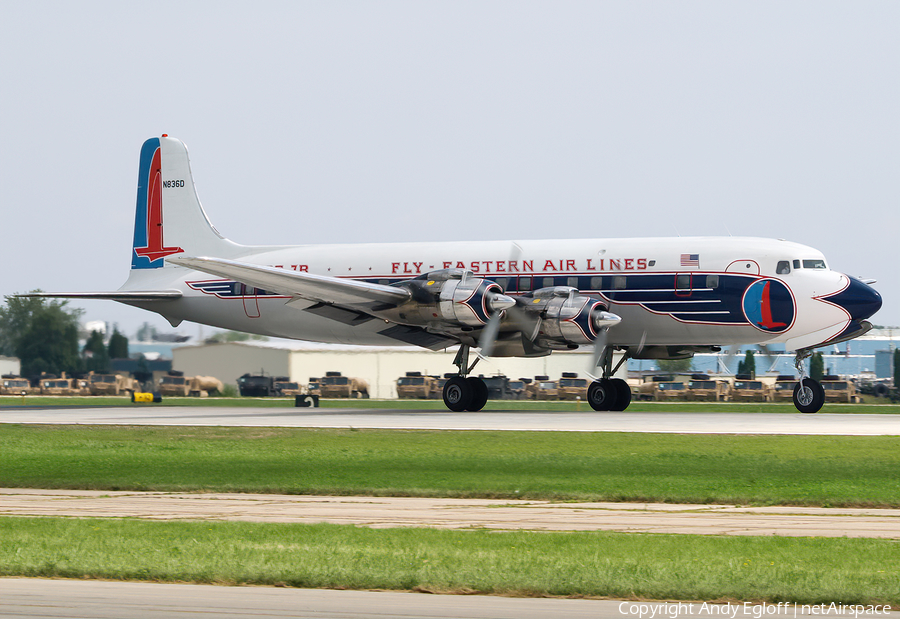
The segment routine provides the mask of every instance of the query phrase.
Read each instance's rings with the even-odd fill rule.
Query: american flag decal
[[[681,254],[681,267],[699,267],[699,254]]]

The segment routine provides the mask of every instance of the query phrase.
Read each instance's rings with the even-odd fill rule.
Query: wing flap
[[[409,292],[400,288],[348,279],[290,271],[278,268],[251,264],[216,258],[202,257],[179,257],[166,259],[169,263],[221,277],[226,277],[263,290],[319,302],[348,306],[365,306],[374,303],[397,305],[407,301],[410,297]]]

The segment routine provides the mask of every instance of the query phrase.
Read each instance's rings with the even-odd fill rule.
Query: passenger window
[[[676,296],[690,296],[692,289],[692,275],[688,274],[684,274],[682,275],[676,275],[675,286],[675,292]]]
[[[799,269],[801,268],[801,264],[800,260],[795,260],[797,259],[793,260],[793,265],[794,269]]]
[[[617,290],[621,290],[626,289],[626,276],[615,276],[613,279],[613,287]]]
[[[719,283],[719,275],[708,275],[706,279],[706,287],[712,289],[718,288]]]
[[[504,292],[508,290],[508,278],[496,278],[492,280],[501,287],[502,291],[504,291]]]
[[[567,280],[567,285],[571,287],[578,288],[579,286],[578,277],[569,277]]]
[[[602,290],[602,277],[595,276],[591,278],[590,287],[594,290]]]
[[[526,292],[531,290],[531,286],[532,280],[531,276],[520,276],[518,279],[518,290],[521,292]]]
[[[789,274],[791,271],[791,269],[789,261],[778,261],[776,268],[776,274]]]
[[[543,277],[541,287],[545,288],[554,286],[554,278],[552,277]]]

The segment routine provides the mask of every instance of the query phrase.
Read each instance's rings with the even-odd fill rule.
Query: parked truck
[[[735,375],[735,381],[732,387],[731,396],[731,400],[735,402],[767,402],[772,401],[774,389],[760,380],[754,380],[751,375],[739,375]]]
[[[208,376],[200,376],[186,377],[182,371],[170,370],[167,375],[160,378],[158,388],[160,395],[171,397],[206,397],[211,394],[220,393],[224,387],[221,381],[216,378]]]
[[[274,377],[262,375],[254,375],[246,373],[237,379],[240,396],[245,397],[271,397],[275,395]]]
[[[435,377],[424,375],[420,372],[406,372],[404,376],[397,379],[396,386],[398,398],[403,399],[430,399],[434,398],[437,391],[438,380]]]
[[[720,402],[727,401],[730,395],[730,383],[725,380],[717,380],[707,375],[701,374],[692,374],[687,388],[686,399],[690,401],[705,401]]]
[[[826,402],[853,403],[861,401],[857,393],[856,387],[851,381],[843,379],[839,376],[835,375],[825,375],[820,382],[824,390]]]
[[[90,395],[112,395],[129,394],[140,390],[140,386],[135,379],[117,374],[105,374],[91,373],[88,378]]]
[[[556,381],[550,381],[549,376],[543,375],[534,376],[534,380],[526,385],[527,399],[534,400],[558,400],[558,385]]]
[[[369,398],[368,383],[364,380],[359,378],[342,376],[340,372],[326,372],[326,376],[322,378],[320,385],[321,395],[322,398]]]
[[[74,396],[83,395],[79,379],[66,377],[66,373],[62,373],[61,377],[50,376],[40,379],[40,393],[43,395],[66,396]]]
[[[291,381],[289,377],[276,377],[273,382],[274,389],[277,397],[293,397],[306,394],[306,390],[295,381]]]
[[[0,381],[0,395],[29,395],[39,393],[40,389],[32,386],[29,380],[23,377],[11,374],[3,375]]]
[[[588,379],[579,378],[577,373],[571,372],[564,372],[558,383],[558,390],[557,392],[559,400],[586,400],[589,383]]]

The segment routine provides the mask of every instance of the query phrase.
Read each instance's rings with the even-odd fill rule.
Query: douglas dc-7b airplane
[[[161,314],[175,327],[184,320],[256,334],[322,342],[368,345],[412,344],[435,350],[460,345],[454,362],[459,372],[447,381],[442,398],[451,411],[480,411],[489,397],[481,379],[468,376],[479,359],[470,362],[470,349],[480,348],[479,356],[538,356],[592,345],[600,378],[591,383],[587,398],[595,410],[625,410],[632,396],[626,382],[612,377],[625,359],[677,359],[726,346],[782,343],[795,352],[800,379],[794,390],[794,403],[801,412],[817,412],[825,401],[822,386],[806,376],[802,362],[815,348],[858,337],[872,328],[867,319],[881,308],[881,296],[865,282],[830,269],[820,251],[787,241],[752,238],[657,238],[335,245],[241,246],[223,237],[210,223],[196,195],[185,144],[166,135],[145,141],[141,150],[131,271],[126,283],[116,292],[41,294],[37,296],[114,300]],[[614,369],[613,351],[625,352]]]

